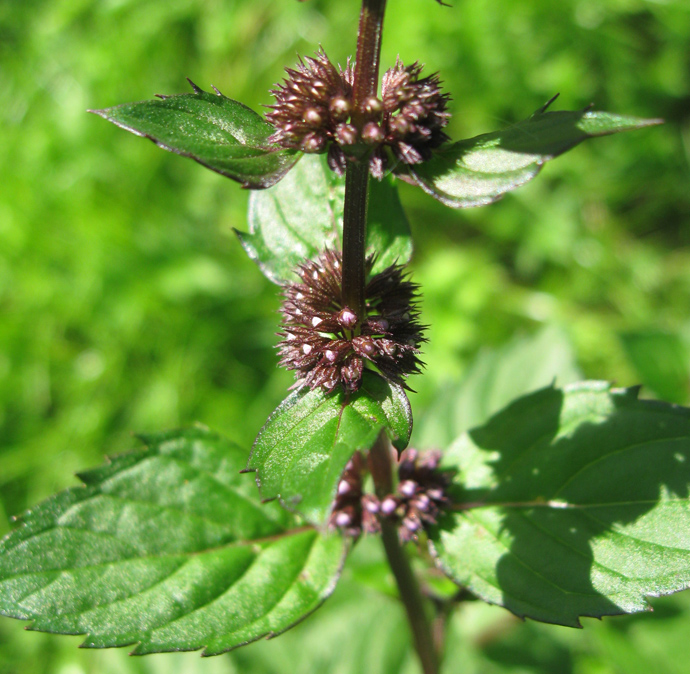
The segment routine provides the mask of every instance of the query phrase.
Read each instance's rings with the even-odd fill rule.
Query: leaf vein
[[[607,531],[611,533],[614,537],[618,537],[631,540],[646,546],[651,546],[660,550],[665,550],[683,553],[690,552],[690,548],[681,548],[674,546],[655,542],[644,539],[638,537],[615,529],[608,525],[604,522],[590,513],[583,510],[584,515],[601,526],[605,527]]]
[[[688,436],[676,436],[678,435],[661,438],[653,438],[640,442],[627,445],[601,454],[583,466],[567,479],[553,494],[552,498],[556,497],[572,482],[581,474],[596,464],[617,454],[621,454],[628,451],[659,443],[688,441]]]
[[[612,568],[607,566],[596,560],[593,556],[589,556],[583,551],[574,546],[558,536],[553,532],[541,526],[529,517],[527,513],[523,512],[519,512],[520,516],[538,530],[562,546],[572,551],[579,556],[589,561],[593,565],[598,567],[607,572],[627,581],[628,577]]]
[[[500,537],[481,522],[470,516],[469,512],[465,514],[476,524],[486,531],[499,545],[505,549],[508,555],[513,557],[516,561],[528,571],[556,589],[564,594],[569,595],[589,597],[591,593],[574,592],[566,589],[549,579],[539,572],[532,566],[515,553]],[[598,596],[600,593],[593,593]]]

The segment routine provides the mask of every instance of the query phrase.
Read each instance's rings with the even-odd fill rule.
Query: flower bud
[[[344,307],[338,314],[337,319],[338,323],[344,328],[349,330],[353,328],[357,323],[357,315],[353,312],[347,307]]]
[[[325,151],[329,143],[334,140],[337,125],[348,120],[351,108],[350,98],[352,94],[351,75],[335,67],[321,49],[314,57],[308,57],[300,61],[296,69],[286,68],[288,77],[271,91],[276,100],[267,114],[268,121],[273,124],[276,130],[269,138],[269,142],[275,142],[287,147],[297,149],[310,153],[317,153]]]
[[[419,533],[425,525],[436,524],[443,509],[449,505],[450,499],[445,494],[451,482],[451,473],[439,469],[440,455],[437,451],[421,454],[413,448],[409,448],[401,454],[398,466],[399,482],[395,493],[387,496],[381,502],[379,516],[395,521],[399,524],[398,532],[401,541],[405,542],[417,539]]]
[[[336,141],[342,145],[353,145],[357,140],[357,130],[352,124],[340,124],[336,127],[335,136]]]
[[[301,148],[304,152],[311,153],[316,153],[321,151],[326,146],[326,138],[322,135],[316,132],[312,132],[304,136],[301,144]]]
[[[369,117],[374,118],[378,118],[383,110],[383,106],[381,101],[373,96],[366,98],[362,107],[364,113]]]
[[[310,107],[304,111],[302,119],[309,127],[314,128],[318,128],[323,122],[322,116],[316,108]]]
[[[378,144],[384,140],[385,134],[379,125],[374,122],[369,122],[362,128],[362,138],[365,143],[372,145]]]
[[[351,104],[349,100],[343,96],[334,96],[329,103],[329,110],[334,120],[341,122],[346,120],[349,118],[351,111]]]
[[[447,125],[450,115],[446,109],[450,97],[441,91],[439,78],[437,74],[421,78],[422,67],[417,62],[406,68],[399,59],[394,68],[387,70],[382,79],[382,97],[385,139],[396,158],[405,164],[415,164],[430,159],[433,151],[449,139],[442,129]]]

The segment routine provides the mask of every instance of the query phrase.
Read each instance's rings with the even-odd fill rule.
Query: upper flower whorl
[[[349,60],[344,70],[332,64],[321,49],[315,56],[301,60],[296,69],[286,69],[288,77],[271,92],[277,100],[266,116],[277,130],[267,140],[308,153],[328,152],[328,165],[339,175],[344,174],[348,161],[368,160],[371,174],[380,181],[392,163],[416,164],[430,159],[433,151],[449,139],[443,130],[451,116],[446,108],[450,97],[441,91],[438,74],[421,77],[422,66],[416,62],[407,68],[400,60],[383,75],[381,86],[381,99],[373,96],[363,101],[355,112],[353,96],[354,68]]]

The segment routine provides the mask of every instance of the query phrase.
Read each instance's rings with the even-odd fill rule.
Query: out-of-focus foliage
[[[355,0],[168,0],[26,0],[0,2],[0,123],[3,134],[0,183],[0,534],[9,528],[6,517],[77,481],[71,475],[131,446],[130,430],[153,431],[200,421],[248,445],[292,380],[276,368],[277,296],[234,238],[232,227],[246,231],[247,194],[230,181],[86,114],[84,110],[187,91],[186,76],[259,110],[285,66],[321,45],[333,60],[342,62],[354,51],[358,4]],[[666,119],[666,125],[585,145],[546,167],[538,179],[493,206],[457,213],[406,184],[400,188],[416,240],[415,280],[424,286],[423,320],[430,325],[426,375],[412,379],[414,412],[419,415],[445,383],[460,378],[480,352],[549,325],[565,334],[585,375],[627,386],[642,382],[646,392],[687,404],[690,337],[690,7],[685,0],[565,0],[557,5],[547,0],[457,0],[450,9],[422,0],[390,0],[386,20],[382,65],[419,60],[440,73],[453,98],[450,136],[466,138],[519,121],[560,90],[559,109],[576,109],[593,102],[599,110]],[[323,610],[288,635],[206,662],[191,654],[127,659],[124,652],[78,652],[79,640],[22,631],[20,622],[0,621],[1,674],[205,672],[361,671],[365,661],[371,672],[416,671],[400,609],[375,587],[357,590],[345,581]],[[587,622],[584,632],[517,622],[500,609],[469,603],[451,620],[452,639],[446,671],[614,674],[655,671],[681,674],[688,659],[688,597],[657,600],[657,615]],[[345,666],[334,655],[360,646],[368,656]],[[375,563],[367,561],[367,574],[376,579]]]

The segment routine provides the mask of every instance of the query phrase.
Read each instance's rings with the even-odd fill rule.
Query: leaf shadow
[[[494,570],[494,584],[500,592],[500,603],[517,615],[579,628],[579,616],[598,617],[650,609],[644,598],[674,592],[690,585],[690,551],[676,520],[647,517],[663,501],[688,498],[690,481],[690,417],[687,410],[654,401],[640,401],[633,390],[606,397],[610,407],[604,411],[585,400],[565,399],[563,391],[551,387],[523,397],[468,434],[482,460],[491,489],[460,489],[453,495],[458,509],[478,536],[491,537],[494,554],[499,554]]]

